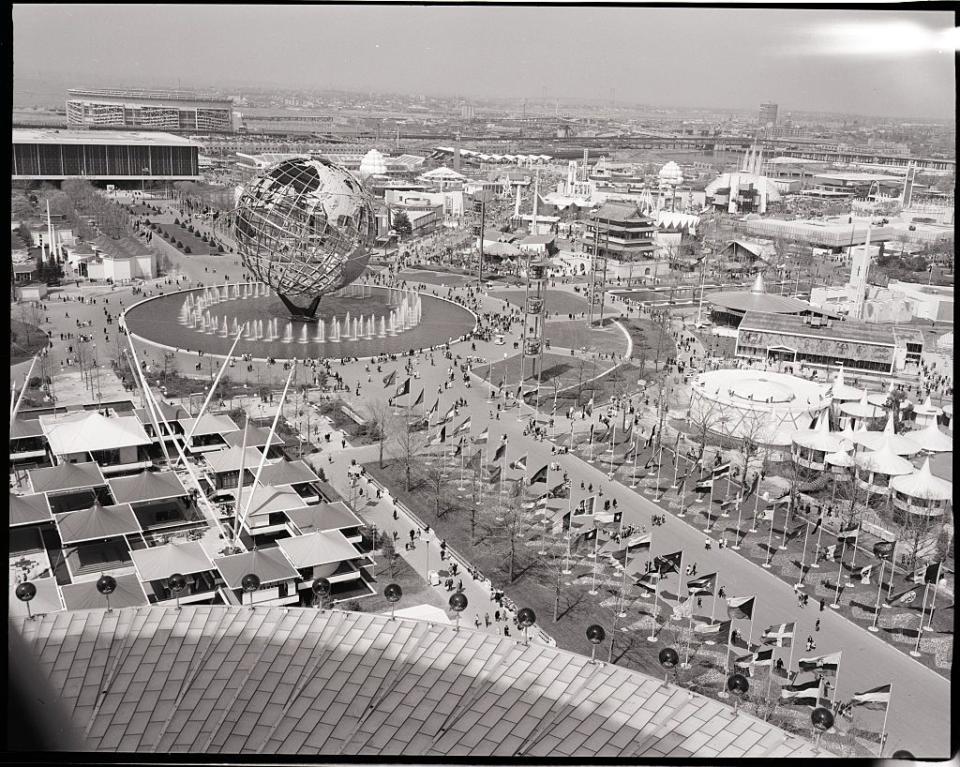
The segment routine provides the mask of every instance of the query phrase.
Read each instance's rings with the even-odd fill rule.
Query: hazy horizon
[[[762,101],[778,102],[781,110],[943,120],[955,117],[954,59],[957,36],[950,12],[771,9],[404,6],[191,6],[15,5],[13,10],[14,104],[29,105],[31,93],[51,98],[66,87],[252,87],[404,93],[471,98],[588,99],[686,109],[756,110]],[[27,51],[57,52],[39,61]]]

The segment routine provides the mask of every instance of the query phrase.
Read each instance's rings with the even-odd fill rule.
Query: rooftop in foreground
[[[167,146],[171,145],[182,146],[201,146],[197,142],[183,137],[161,132],[118,131],[102,130],[65,130],[22,128],[13,128],[12,133],[12,144],[71,144],[94,145],[140,145]]]
[[[113,609],[79,609],[31,620],[12,619],[81,732],[85,751],[186,753],[190,752],[316,755],[548,757],[803,757],[830,756],[810,742],[718,702],[621,666],[594,663],[580,654],[465,629],[365,613],[292,608],[202,606],[164,607]]]

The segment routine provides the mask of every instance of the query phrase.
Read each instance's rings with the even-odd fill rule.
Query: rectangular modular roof
[[[81,463],[66,463],[51,467],[33,470],[28,472],[31,486],[35,492],[52,492],[93,487],[107,485],[98,463],[92,462],[83,462]]]
[[[187,575],[216,570],[216,566],[198,541],[189,541],[184,543],[169,544],[131,551],[131,557],[143,583],[164,580],[176,573]]]
[[[264,466],[261,475],[261,482],[266,485],[280,486],[319,481],[319,476],[302,460],[295,461],[282,461]]]
[[[188,492],[179,478],[173,471],[156,472],[145,471],[131,476],[112,478],[107,481],[115,500],[119,503],[131,503],[142,502],[187,496]]]
[[[214,563],[231,589],[242,588],[241,581],[246,574],[253,574],[258,576],[262,585],[299,578],[299,573],[278,548],[270,548],[251,551],[214,559]]]
[[[64,602],[68,611],[77,610],[104,610],[107,606],[107,598],[96,590],[96,579],[62,586],[61,590]],[[148,600],[136,575],[131,573],[115,577],[117,586],[115,591],[109,595],[109,603],[111,610],[126,607],[144,606],[148,604]]]
[[[27,495],[16,495],[10,491],[8,508],[9,514],[9,526],[14,527],[23,525],[36,524],[53,520],[53,515],[46,497],[43,493],[39,493]]]
[[[300,569],[320,565],[353,560],[364,556],[338,531],[325,531],[281,539],[277,541],[277,545],[294,567]]]
[[[98,504],[90,508],[57,515],[56,522],[62,542],[66,544],[74,544],[123,536],[128,534],[141,533],[142,529],[129,504],[122,504],[110,506],[103,506]]]
[[[283,512],[302,534],[323,531],[362,527],[366,524],[358,517],[341,500],[330,503],[323,503],[290,510]]]

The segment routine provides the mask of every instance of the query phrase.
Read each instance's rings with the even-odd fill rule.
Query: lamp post
[[[37,591],[36,586],[32,583],[27,581],[17,585],[15,592],[17,599],[25,604],[28,614],[28,619],[31,620],[33,619],[29,603],[36,595]]]
[[[746,677],[739,673],[733,673],[728,677],[726,686],[728,691],[736,696],[735,711],[738,711],[742,696],[746,694],[749,689],[749,683]]]
[[[524,632],[524,644],[529,645],[528,634],[528,629],[535,623],[536,619],[535,612],[530,608],[527,607],[520,609],[517,615],[517,619],[520,626]]]
[[[834,716],[828,708],[822,707],[816,707],[811,714],[811,721],[817,732],[815,743],[819,747],[820,739],[823,733],[831,728],[834,722]]]
[[[115,578],[109,575],[103,575],[96,581],[96,587],[97,591],[105,596],[107,605],[107,612],[111,612],[109,597],[117,588],[117,582]]]
[[[391,606],[391,621],[395,620],[395,604],[402,598],[402,589],[397,583],[391,583],[386,586],[384,590],[384,596]]]
[[[255,574],[250,574],[244,575],[241,581],[241,587],[244,593],[250,594],[250,607],[253,608],[253,593],[259,589],[261,584],[260,578]]]
[[[450,609],[456,613],[456,622],[455,631],[459,631],[460,618],[460,614],[465,610],[468,605],[468,600],[466,596],[463,592],[458,591],[451,595],[449,602]]]
[[[184,575],[180,573],[175,573],[168,578],[168,584],[170,589],[176,596],[176,607],[179,612],[180,606],[179,600],[181,592],[185,590],[187,586],[187,581]]]
[[[319,609],[325,608],[325,602],[331,593],[332,587],[330,581],[325,578],[316,578],[311,586],[311,590],[314,596],[315,606]]]
[[[605,632],[601,625],[593,624],[586,629],[586,637],[592,646],[590,663],[596,664],[597,662],[595,658],[597,646],[603,642],[605,638]]]
[[[661,650],[658,656],[659,664],[665,669],[664,684],[666,684],[668,680],[668,675],[669,671],[676,668],[679,662],[679,656],[676,650],[670,647]]]

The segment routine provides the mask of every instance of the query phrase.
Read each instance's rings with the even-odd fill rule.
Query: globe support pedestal
[[[294,321],[305,322],[317,322],[316,312],[322,296],[315,297],[306,307],[300,307],[293,303],[284,295],[277,294],[290,314],[290,319]]]

